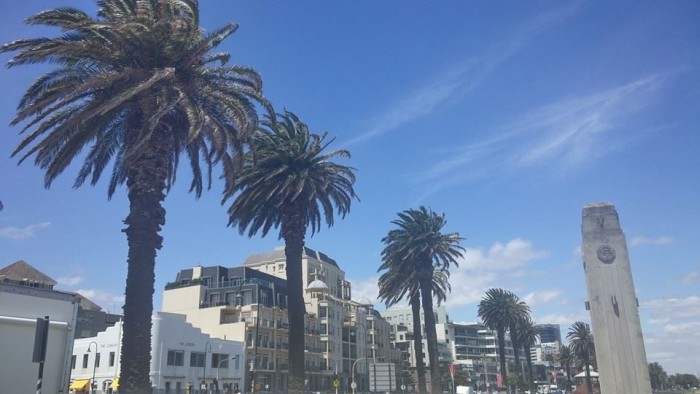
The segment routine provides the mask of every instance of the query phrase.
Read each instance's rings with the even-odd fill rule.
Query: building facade
[[[186,314],[186,320],[208,334],[218,338],[245,339],[249,360],[256,360],[255,365],[250,367],[246,387],[252,390],[257,384],[261,388],[269,387],[270,391],[284,392],[287,386],[288,358],[288,321],[286,275],[286,260],[283,248],[277,248],[271,252],[253,255],[247,258],[242,267],[197,267],[180,271],[175,281],[168,284],[163,295],[163,311]],[[309,391],[326,391],[334,389],[333,383],[336,379],[340,382],[339,391],[350,391],[353,378],[359,391],[369,386],[366,362],[399,362],[400,352],[392,347],[389,324],[370,305],[351,300],[351,285],[336,262],[325,254],[305,247],[302,261],[305,307],[305,367]]]
[[[150,380],[154,393],[164,394],[209,393],[219,391],[223,393],[234,393],[236,388],[242,388],[246,362],[246,357],[242,342],[213,338],[186,322],[184,316],[170,313],[156,312],[153,317],[151,336],[152,345],[150,371]],[[119,387],[120,361],[122,330],[122,322],[118,323],[91,338],[75,339],[71,361],[71,389],[75,392],[87,392],[100,394],[117,392]]]

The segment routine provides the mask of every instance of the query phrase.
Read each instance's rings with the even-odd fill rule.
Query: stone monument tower
[[[625,235],[620,226],[619,218],[614,206],[609,203],[594,203],[584,207],[582,215],[583,259],[589,300],[586,307],[590,309],[600,380],[601,392],[607,394],[646,394],[652,392],[638,310],[638,302],[635,293]]]

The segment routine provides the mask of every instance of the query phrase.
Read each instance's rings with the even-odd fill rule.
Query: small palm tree
[[[572,384],[571,379],[570,366],[575,360],[575,356],[572,351],[570,347],[566,345],[562,345],[559,352],[558,357],[558,362],[565,367],[566,372],[567,376],[567,385],[566,391],[568,392]]]
[[[520,300],[518,296],[513,293],[509,293],[508,300],[510,304],[509,331],[512,344],[516,368],[516,373],[518,370],[523,371],[522,365],[520,361],[520,351],[522,344],[520,340],[521,335],[518,331],[520,327],[520,323],[530,318],[530,309],[525,302]]]
[[[493,288],[488,290],[480,302],[478,308],[478,315],[485,325],[490,329],[496,331],[499,349],[500,371],[503,382],[508,382],[507,376],[505,350],[505,331],[510,328],[511,323],[522,317],[529,312],[529,307],[523,302],[512,292],[498,288]],[[511,329],[512,332],[516,331]]]
[[[418,393],[427,393],[425,364],[423,358],[422,331],[420,313],[421,306],[420,299],[420,284],[415,271],[411,271],[407,274],[402,269],[401,261],[386,259],[377,271],[387,270],[380,277],[378,281],[379,293],[379,299],[383,300],[388,308],[407,298],[412,309],[414,349],[416,356],[416,371],[418,382]],[[448,281],[449,271],[435,271],[433,279],[433,292],[439,306],[446,298],[447,294],[452,290]]]
[[[443,227],[447,224],[444,214],[440,215],[422,206],[417,209],[409,209],[398,214],[399,218],[391,222],[399,228],[391,230],[381,241],[386,245],[382,252],[382,260],[392,265],[396,272],[408,279],[414,276],[419,286],[427,340],[431,380],[431,393],[442,393],[442,385],[439,365],[437,337],[433,307],[435,272],[448,272],[451,265],[458,265],[457,259],[462,257],[463,248],[458,244],[462,239],[458,233],[442,233]]]
[[[74,183],[77,188],[87,181],[95,186],[105,169],[112,165],[107,197],[112,197],[118,186],[126,184],[130,206],[124,231],[128,244],[128,265],[125,294],[120,393],[150,393],[151,318],[153,306],[155,256],[162,245],[161,228],[165,222],[165,211],[162,204],[175,178],[180,154],[186,154],[193,176],[190,188],[199,197],[208,174],[216,164],[235,156],[250,139],[257,125],[256,102],[269,109],[269,104],[262,95],[262,80],[252,68],[226,65],[229,54],[210,52],[238,28],[233,23],[206,35],[199,25],[199,9],[197,1],[175,0],[98,0],[97,18],[75,8],[49,9],[27,19],[28,24],[60,28],[62,35],[55,38],[22,39],[3,45],[0,52],[16,52],[8,66],[45,63],[55,67],[31,84],[20,101],[12,125],[23,124],[22,132],[29,133],[12,153],[20,156],[20,163],[33,156],[35,164],[45,171],[44,183],[47,188],[77,158],[84,160]]]
[[[594,346],[594,339],[588,324],[579,321],[574,323],[567,334],[567,338],[570,342],[569,346],[576,357],[584,364],[586,377],[585,377],[589,394],[593,393],[592,381],[590,374],[590,365],[592,361],[592,357],[595,353]]]
[[[535,326],[535,324],[528,315],[526,318],[520,320],[517,325],[517,331],[518,341],[522,346],[526,360],[529,377],[530,387],[530,392],[535,392],[534,379],[532,367],[532,361],[530,355],[530,350],[536,343],[539,337],[539,332]]]
[[[237,226],[242,235],[248,229],[248,237],[260,232],[265,237],[271,228],[280,228],[279,237],[285,240],[286,273],[289,293],[289,393],[304,393],[304,321],[305,309],[303,295],[302,257],[307,227],[311,228],[312,235],[320,229],[323,222],[330,226],[334,224],[334,212],[343,217],[349,212],[352,200],[357,198],[353,188],[355,180],[354,169],[331,161],[336,158],[350,158],[350,152],[343,150],[324,152],[332,140],[326,141],[327,134],[319,135],[310,133],[308,128],[293,112],[285,111],[274,119],[268,117],[254,136],[252,150],[248,153],[237,177],[228,179],[223,201],[234,199],[228,210],[230,226]]]

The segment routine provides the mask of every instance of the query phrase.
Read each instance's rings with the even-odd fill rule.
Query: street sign
[[[395,364],[389,363],[372,363],[369,365],[370,391],[375,392],[385,392],[394,391],[397,389],[396,380],[396,369]]]
[[[334,379],[333,382],[333,386],[334,388],[338,388],[340,385],[340,381],[338,379]]]
[[[351,387],[354,391],[357,387],[357,383],[356,382],[353,382],[351,383]]]

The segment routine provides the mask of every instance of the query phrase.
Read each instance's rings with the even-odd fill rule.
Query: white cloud
[[[76,289],[75,292],[82,295],[103,308],[105,310],[115,313],[121,313],[121,307],[124,302],[124,294],[117,294],[109,293],[101,289]]]
[[[694,284],[700,280],[700,271],[692,271],[686,275],[681,278],[681,283],[688,285]]]
[[[534,314],[533,319],[536,323],[559,324],[561,331],[563,341],[566,342],[565,337],[569,329],[575,322],[582,321],[590,324],[590,316],[588,312],[582,309],[580,312],[564,314],[558,313],[553,313],[541,315]]]
[[[504,244],[499,242],[495,243],[487,250],[468,248],[464,254],[464,261],[460,263],[460,268],[464,268],[472,270],[485,269],[493,271],[510,270],[521,267],[531,261],[547,257],[549,253],[545,251],[535,250],[531,241],[525,240],[520,238],[516,238]]]
[[[35,237],[38,232],[43,229],[49,226],[51,224],[48,222],[43,222],[41,223],[33,224],[23,228],[11,227],[13,226],[0,228],[0,238],[6,238],[15,241],[23,241],[27,239]]]
[[[685,298],[671,298],[650,300],[641,302],[640,307],[640,311],[650,314],[653,319],[667,318],[674,319],[697,318],[700,314],[700,296],[690,296]]]
[[[60,277],[55,280],[57,281],[59,285],[67,286],[70,287],[75,286],[83,282],[84,278],[80,276],[74,275],[76,276]]]
[[[666,236],[662,236],[655,238],[651,238],[643,236],[635,236],[630,241],[630,246],[653,245],[664,246],[673,243],[673,238]]]
[[[372,276],[356,280],[349,279],[352,284],[352,300],[359,301],[364,298],[369,300],[375,304],[375,308],[380,309],[380,306],[384,306],[382,302],[378,300],[378,276]]]
[[[562,290],[558,289],[549,289],[535,292],[531,292],[522,297],[522,300],[531,307],[542,304],[548,303],[554,300],[558,300],[562,294]]]

